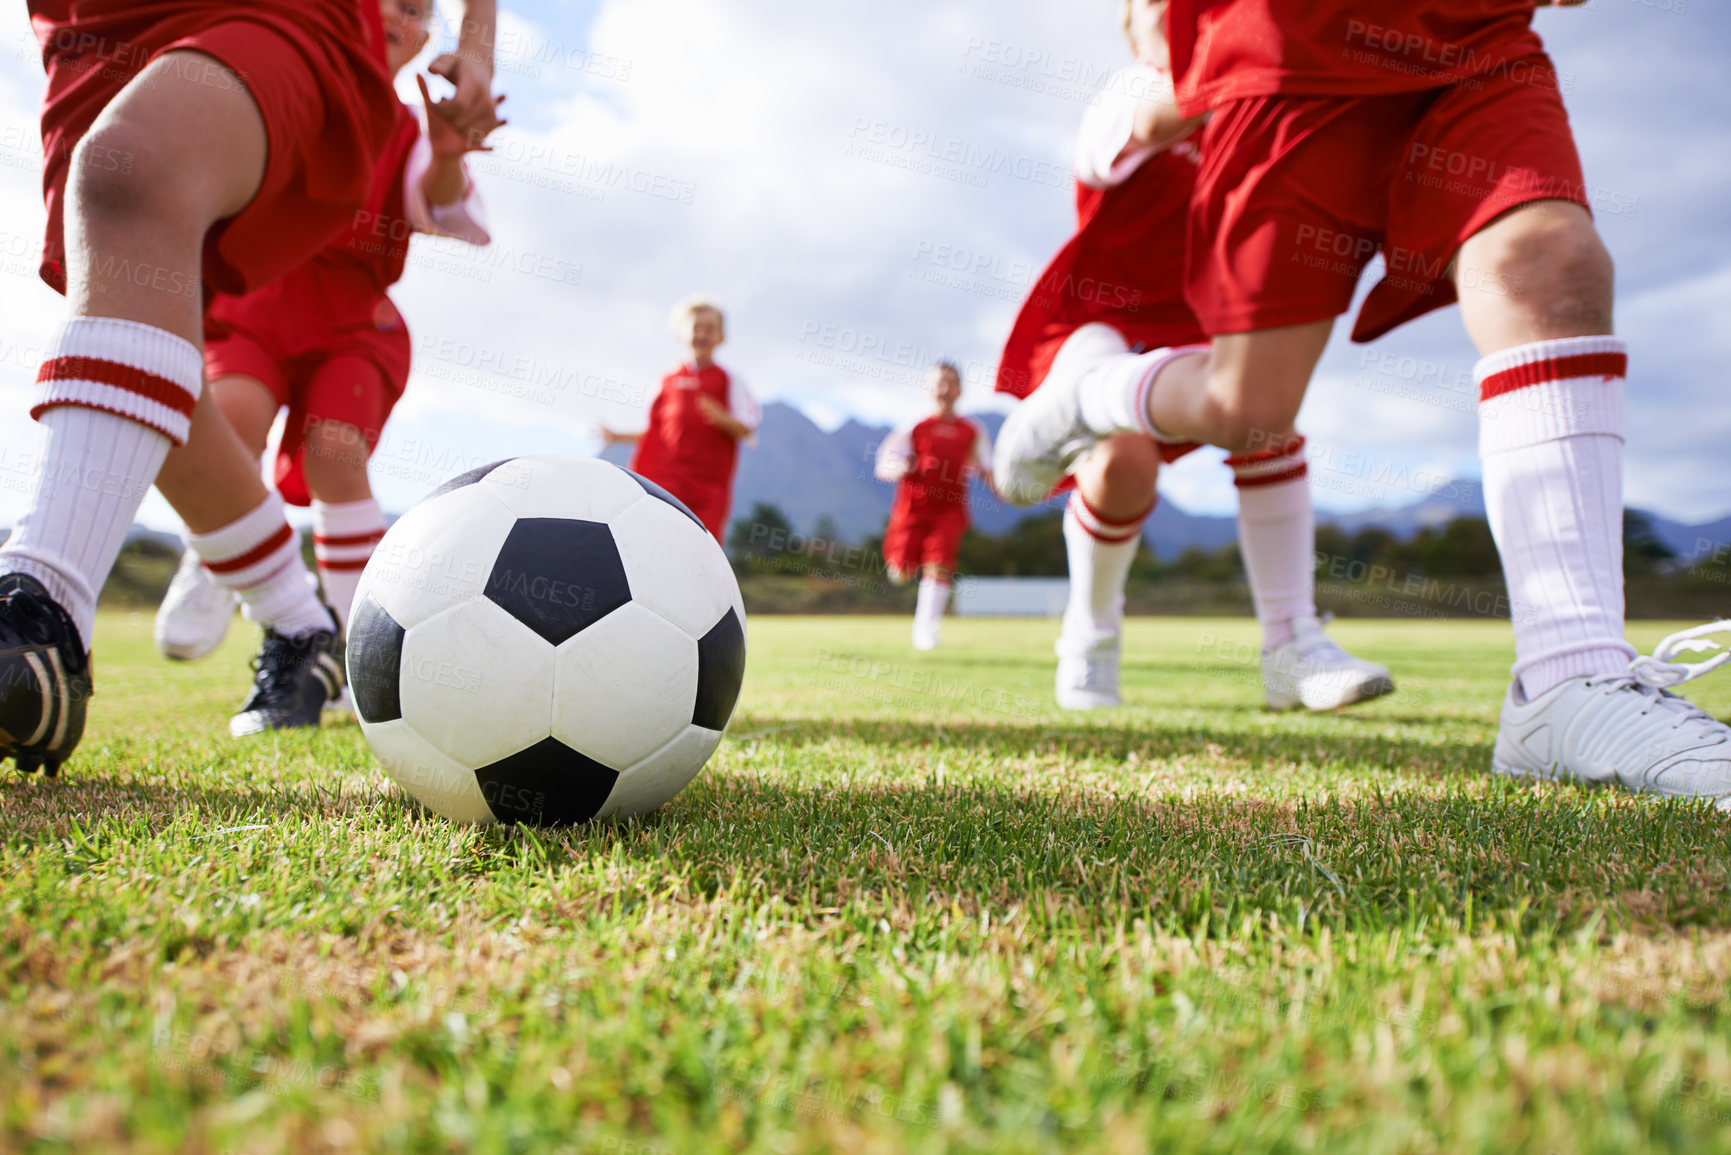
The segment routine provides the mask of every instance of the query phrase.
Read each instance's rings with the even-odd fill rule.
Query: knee
[[[1209,425],[1216,433],[1215,444],[1234,454],[1263,452],[1283,444],[1291,437],[1296,414],[1274,398],[1262,397],[1235,390],[1225,395],[1210,394],[1207,400]]]
[[[366,496],[368,445],[360,429],[344,422],[321,421],[309,425],[305,436],[303,467],[308,487],[315,497],[332,501],[357,500]]]
[[[1456,271],[1457,286],[1465,293],[1475,290],[1505,296],[1531,312],[1547,336],[1586,335],[1611,332],[1614,273],[1614,263],[1585,209],[1572,203],[1543,202],[1523,209],[1487,231],[1489,243],[1473,254],[1481,268],[1463,263]]]
[[[1088,467],[1094,474],[1099,488],[1110,494],[1141,498],[1151,494],[1156,484],[1160,462],[1157,448],[1151,438],[1136,434],[1122,434],[1103,441],[1090,457]]]
[[[79,220],[88,228],[110,224],[125,227],[171,228],[178,221],[194,222],[196,197],[186,181],[184,169],[166,161],[132,125],[119,123],[97,126],[77,143],[70,158],[69,199],[76,204]]]

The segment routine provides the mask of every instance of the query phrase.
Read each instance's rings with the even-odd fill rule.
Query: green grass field
[[[232,743],[224,725],[245,681],[246,627],[210,663],[174,668],[153,654],[147,617],[111,613],[101,622],[94,725],[61,782],[0,780],[0,1148],[190,1152],[348,1151],[813,1152],[1262,1150],[1559,1152],[1724,1149],[1731,1127],[1731,849],[1726,820],[1696,807],[1564,786],[1506,784],[1485,772],[1510,648],[1505,625],[1337,622],[1337,638],[1393,666],[1401,692],[1344,717],[1275,717],[1260,710],[1251,623],[1195,619],[1132,621],[1124,711],[1068,716],[1049,705],[1052,623],[951,620],[936,654],[913,654],[901,618],[754,618],[748,679],[730,738],[694,785],[648,820],[563,832],[459,829],[420,810],[378,773],[352,721],[311,735]],[[1702,705],[1731,713],[1731,678],[1697,684]],[[1633,636],[1646,647],[1666,630],[1647,622]]]

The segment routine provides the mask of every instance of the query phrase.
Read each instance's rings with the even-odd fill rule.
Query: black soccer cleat
[[[267,628],[260,651],[254,660],[254,688],[239,712],[231,719],[230,730],[235,738],[272,730],[319,726],[323,707],[340,696],[344,683],[343,642],[337,630],[320,630],[291,639]]]
[[[11,756],[25,773],[41,770],[52,778],[79,743],[84,727],[88,700],[93,690],[89,658],[72,618],[33,577],[15,573],[0,576],[0,762]]]

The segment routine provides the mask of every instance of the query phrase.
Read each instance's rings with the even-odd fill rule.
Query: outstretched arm
[[[439,56],[428,67],[429,71],[449,81],[456,89],[453,96],[435,102],[430,110],[464,137],[478,144],[501,123],[497,116],[497,102],[492,94],[497,17],[497,0],[464,0],[456,53]]]
[[[911,471],[913,454],[910,437],[906,429],[898,428],[888,435],[879,447],[874,464],[874,473],[879,480],[894,483],[899,481]]]
[[[1131,141],[1125,151],[1148,148],[1159,149],[1171,146],[1190,134],[1203,121],[1203,117],[1181,117],[1178,112],[1172,78],[1168,71],[1158,71],[1155,75],[1158,79],[1139,99],[1131,129]]]
[[[709,395],[702,395],[697,398],[698,409],[709,424],[725,433],[736,441],[750,437],[756,431],[753,427],[740,420],[719,402]]]

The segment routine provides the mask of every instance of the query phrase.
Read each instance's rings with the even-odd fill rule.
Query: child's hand
[[[432,98],[424,76],[417,74],[416,78],[427,113],[426,120],[427,138],[434,157],[443,160],[458,159],[470,152],[492,151],[485,143],[485,133],[478,137],[471,137],[458,130],[438,109],[440,104]],[[505,96],[500,94],[494,101],[495,109],[504,102]],[[494,127],[501,127],[507,122],[497,119]]]
[[[477,59],[446,53],[430,63],[428,71],[449,81],[457,90],[452,98],[433,100],[423,77],[416,75],[428,114],[428,134],[436,155],[459,156],[468,151],[486,151],[485,140],[490,133],[506,123],[496,113],[505,96],[493,96],[491,91],[492,75],[491,68]],[[448,150],[458,143],[462,146],[458,151],[441,153],[441,136],[447,137],[442,146]]]
[[[695,400],[700,413],[708,424],[715,425],[719,423],[721,418],[731,418],[731,414],[712,396],[708,394],[699,394]]]

